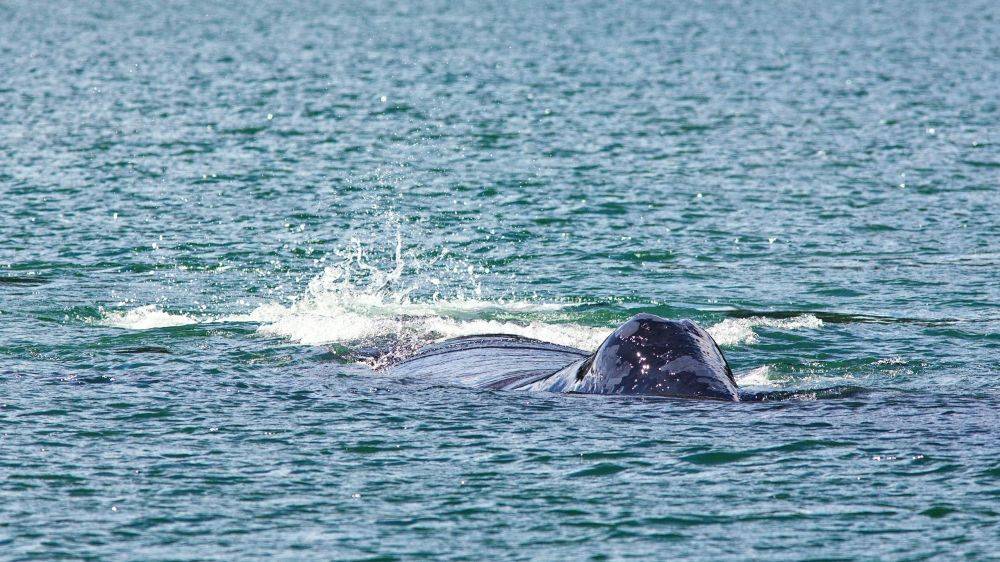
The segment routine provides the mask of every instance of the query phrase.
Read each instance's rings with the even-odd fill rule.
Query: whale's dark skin
[[[673,321],[650,314],[639,314],[628,320],[610,335],[594,353],[522,337],[507,335],[490,335],[456,338],[426,347],[415,355],[389,366],[388,371],[409,377],[482,388],[616,395],[640,395],[732,401],[740,401],[740,395],[732,371],[720,349],[708,333],[689,320]]]

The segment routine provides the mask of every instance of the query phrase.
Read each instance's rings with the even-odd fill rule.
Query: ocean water
[[[995,2],[286,2],[0,2],[0,560],[668,559],[996,559],[1000,544],[1000,9]],[[736,404],[472,390],[379,374],[373,349],[410,348],[456,335],[509,332],[591,349],[628,316],[642,311],[698,321],[718,339],[744,388],[780,392],[787,400]]]

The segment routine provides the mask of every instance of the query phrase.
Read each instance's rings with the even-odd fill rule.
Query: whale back
[[[387,368],[391,374],[446,384],[455,384],[477,388],[501,389],[518,387],[546,377],[575,362],[581,362],[588,357],[587,353],[579,349],[513,335],[483,335],[455,338],[427,346],[418,353]]]
[[[566,368],[545,379],[530,384],[528,388],[535,390],[597,394],[644,395],[736,401],[741,400],[732,371],[722,352],[709,334],[690,320],[672,321],[650,314],[639,314],[626,322],[607,338],[595,353],[575,369]]]

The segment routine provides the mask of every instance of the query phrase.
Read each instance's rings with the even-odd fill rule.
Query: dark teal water
[[[1000,10],[994,2],[571,3],[13,2],[0,5],[0,560],[257,559],[991,559],[1000,549]],[[372,346],[414,345],[454,335],[505,331],[591,348],[618,323],[642,310],[708,326],[748,389],[788,391],[788,401],[730,404],[475,391],[380,376],[359,360]]]

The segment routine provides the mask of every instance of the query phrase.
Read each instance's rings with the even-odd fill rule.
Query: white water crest
[[[754,331],[754,327],[765,327],[788,331],[802,329],[816,329],[823,326],[823,321],[810,313],[786,319],[777,319],[757,316],[746,318],[728,318],[706,329],[720,346],[733,346],[741,344],[756,344],[759,340],[759,335]]]
[[[772,367],[768,365],[763,366],[751,369],[747,371],[734,373],[735,378],[737,383],[740,388],[769,388],[779,387],[788,382],[788,378],[774,375]]]
[[[175,314],[164,311],[156,305],[146,305],[123,311],[104,312],[99,324],[106,326],[136,330],[143,330],[186,325],[198,323],[199,319],[183,314]]]
[[[595,348],[610,330],[569,324],[558,324],[530,320],[521,322],[483,319],[482,315],[537,314],[552,313],[573,305],[526,300],[484,300],[473,266],[454,262],[436,270],[448,273],[453,281],[448,286],[429,269],[448,258],[447,249],[425,262],[403,253],[398,238],[392,270],[386,271],[368,263],[368,256],[359,244],[353,252],[343,254],[341,263],[327,268],[309,283],[305,291],[288,304],[270,303],[259,307],[242,319],[261,323],[257,333],[282,337],[297,343],[311,345],[368,340],[389,336],[399,340],[425,342],[467,335],[506,333],[519,335],[586,349]],[[431,295],[421,300],[411,297],[417,291]]]

